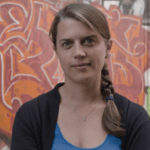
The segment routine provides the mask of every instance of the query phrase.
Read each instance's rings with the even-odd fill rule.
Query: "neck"
[[[82,83],[69,82],[65,81],[65,83],[60,90],[62,91],[60,92],[63,97],[64,98],[71,102],[74,105],[78,105],[79,103],[79,105],[87,103],[97,103],[101,98],[100,85],[100,81],[88,83],[86,84],[84,83],[80,84]]]

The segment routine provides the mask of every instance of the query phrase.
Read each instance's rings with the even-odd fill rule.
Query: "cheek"
[[[66,63],[63,58],[60,59],[59,57],[59,61],[62,67],[65,66],[65,62]]]
[[[61,64],[63,63],[65,59],[63,53],[59,50],[57,50],[56,54],[58,59]]]
[[[63,70],[67,70],[65,69],[67,68],[69,63],[67,62],[67,58],[65,57],[58,57],[60,64]]]
[[[94,56],[95,62],[97,66],[97,67],[101,69],[103,67],[105,60],[105,53],[96,53]]]

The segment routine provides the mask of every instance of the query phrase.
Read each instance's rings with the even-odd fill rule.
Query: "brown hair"
[[[57,15],[55,17],[51,27],[49,35],[53,43],[55,48],[57,48],[56,47],[57,27],[59,22],[66,18],[68,18],[75,19],[83,23],[100,35],[105,39],[107,44],[109,44],[109,41],[111,37],[107,21],[103,13],[101,12],[96,8],[90,5],[85,4],[81,3],[72,3],[67,6],[59,11]],[[122,136],[125,134],[125,130],[122,128],[121,127],[121,117],[119,112],[114,102],[115,101],[109,100],[106,105],[103,115],[102,123],[104,128],[109,134],[117,136]],[[107,96],[114,95],[114,90],[111,79],[110,80],[109,74],[109,70],[108,72],[106,61],[101,72],[101,92],[104,100]]]

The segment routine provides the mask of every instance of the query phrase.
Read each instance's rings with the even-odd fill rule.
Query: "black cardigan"
[[[47,93],[43,94],[36,98],[23,104],[17,112],[16,115],[13,127],[12,138],[11,150],[50,150],[51,148],[54,135],[55,127],[57,122],[58,112],[59,108],[60,96],[58,92],[58,88],[63,84],[61,83],[56,85],[54,89]],[[121,114],[123,127],[126,129],[126,136],[121,137],[123,150],[150,150],[150,119],[147,113],[143,107],[130,101],[126,98],[116,93],[114,97],[115,98],[115,102]]]

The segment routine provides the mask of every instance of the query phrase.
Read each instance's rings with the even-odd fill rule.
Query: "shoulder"
[[[140,110],[138,109],[143,110],[145,111],[143,107],[140,105],[131,101],[125,97],[117,93],[116,92],[114,96],[115,102],[115,103],[120,111],[121,110],[122,110],[127,113],[128,111],[132,110],[133,111],[137,111],[137,109]]]
[[[114,96],[115,102],[116,106],[117,104],[118,109],[123,111],[124,113],[129,114],[132,112],[132,113],[137,115],[142,112],[143,115],[144,113],[147,117],[148,115],[145,109],[140,105],[131,101],[125,97],[117,93],[116,92]]]
[[[127,97],[121,96],[122,95],[116,93],[114,97],[116,106],[118,107],[118,109],[120,112],[122,119],[122,121],[125,126],[125,128],[128,128],[133,126],[134,124],[139,126],[141,125],[148,124],[146,123],[150,122],[150,118],[148,114],[144,108],[140,105],[133,102],[132,102],[126,98]]]

